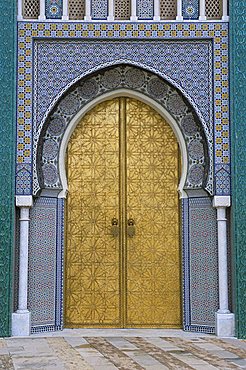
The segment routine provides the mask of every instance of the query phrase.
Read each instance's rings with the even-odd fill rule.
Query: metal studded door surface
[[[178,180],[178,144],[171,128],[160,115],[147,105],[136,100],[127,98],[117,98],[100,104],[86,115],[78,125],[69,141],[67,170],[69,190],[67,205],[67,236],[65,274],[65,326],[70,327],[179,327],[181,323],[179,223],[178,198],[177,190]]]

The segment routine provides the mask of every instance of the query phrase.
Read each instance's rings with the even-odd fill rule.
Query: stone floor
[[[35,334],[30,337],[20,338],[10,338],[0,339],[0,369],[39,370],[45,369],[50,370],[81,370],[86,369],[111,370],[115,369],[128,370],[132,369],[136,370],[145,369],[151,370],[172,369],[195,369],[206,370],[219,369],[223,370],[230,369],[246,369],[246,341],[234,339],[220,339],[214,336],[190,333],[186,333],[180,330],[152,330],[148,329],[142,330],[128,329],[116,330],[105,329],[97,330],[74,330],[68,329],[58,333]]]

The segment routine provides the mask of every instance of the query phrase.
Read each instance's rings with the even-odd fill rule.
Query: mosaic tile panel
[[[28,163],[24,164],[19,164],[16,172],[16,180],[15,178],[16,184],[16,195],[30,195],[30,185],[32,182],[32,168],[31,164]]]
[[[38,17],[40,13],[40,1],[38,0],[24,0],[23,3],[23,15],[25,18],[34,19],[38,19]]]
[[[85,1],[83,0],[69,0],[69,5],[68,3],[69,11],[69,19],[72,20],[83,20],[85,15]]]
[[[131,10],[131,0],[114,0],[114,11],[115,19],[118,20],[130,20]]]
[[[230,165],[216,165],[215,169],[216,173],[215,183],[215,187],[217,190],[217,195],[225,195],[230,194],[231,190],[230,177]]]
[[[0,114],[1,129],[0,142],[0,153],[1,157],[0,166],[1,175],[0,182],[0,203],[1,207],[0,218],[0,278],[0,337],[10,335],[10,314],[12,307],[12,299],[11,295],[12,289],[12,260],[14,216],[14,186],[13,182],[14,174],[14,151],[15,145],[14,140],[15,136],[14,132],[15,112],[15,91],[16,69],[15,62],[16,58],[15,53],[15,36],[16,32],[15,25],[16,24],[15,3],[11,1],[0,1],[1,40],[0,48],[1,60],[1,83],[2,91],[1,95]]]
[[[223,0],[206,0],[206,10],[205,8],[206,15],[208,19],[220,19],[222,18],[223,10],[222,12],[223,4]]]
[[[175,20],[176,19],[177,11],[177,1],[175,0],[160,0],[160,15],[161,19],[169,20],[171,19]]]
[[[153,0],[138,0],[137,3],[137,13],[138,19],[143,20],[148,20],[153,19],[154,11],[154,4]]]
[[[46,18],[49,19],[61,19],[62,17],[63,8],[62,10],[63,2],[62,0],[46,0],[46,5],[45,3],[46,9]]]
[[[212,54],[211,45],[208,41],[201,42],[188,41],[184,42],[176,41],[177,42],[163,41],[160,43],[154,41],[110,42],[103,40],[99,41],[84,42],[78,41],[69,42],[63,41],[41,41],[35,43],[35,66],[36,72],[34,76],[35,84],[35,111],[34,130],[41,122],[45,113],[54,99],[64,92],[64,88],[72,82],[82,76],[87,72],[98,68],[99,60],[101,66],[114,64],[120,61],[136,64],[141,64],[148,70],[156,71],[162,76],[172,82],[197,106],[207,124],[212,120]],[[71,59],[73,60],[73,68],[69,70]]]
[[[245,2],[241,1],[230,0],[230,34],[231,66],[230,70],[231,76],[231,95],[232,123],[233,121],[232,130],[233,170],[232,176],[233,180],[232,187],[232,200],[233,204],[232,211],[233,228],[234,258],[235,281],[237,294],[235,299],[236,309],[236,329],[238,337],[246,339],[246,281],[245,277],[246,265],[246,210],[245,206],[246,200],[245,186],[246,182],[246,177],[245,164],[246,160],[245,141],[246,93],[246,25],[245,21],[246,17],[246,9]]]
[[[107,19],[108,13],[108,1],[106,0],[91,0],[91,13],[92,19],[99,20],[103,20]]]
[[[228,79],[228,27],[227,23],[175,23],[171,24],[165,23],[152,23],[104,24],[91,24],[85,23],[81,24],[65,23],[31,23],[19,22],[19,52],[18,59],[19,63],[18,126],[18,163],[31,163],[31,149],[32,97],[33,89],[32,80],[34,67],[32,63],[32,57],[33,49],[32,38],[50,38],[55,39],[59,38],[74,39],[83,37],[84,39],[88,37],[91,39],[96,38],[121,40],[138,38],[139,40],[162,39],[174,38],[178,40],[191,38],[193,39],[210,38],[213,43],[214,56],[213,61],[213,76],[215,97],[214,102],[215,156],[215,163],[220,164],[229,164],[230,159],[228,147],[229,133]],[[119,60],[122,62],[138,63],[152,69],[161,75],[161,73],[156,66],[149,66],[149,63],[159,62],[159,55],[155,58],[150,58],[151,53],[147,56],[145,60],[134,62],[135,51],[132,48],[131,56],[127,55],[127,60]],[[99,68],[98,62],[101,61],[100,54],[96,53],[93,58],[97,63],[94,69]],[[112,64],[112,59],[107,58],[105,62],[101,67]],[[190,84],[196,89],[197,82],[191,77],[193,80]],[[186,91],[183,87],[183,79],[180,88],[182,92]],[[51,84],[47,84],[46,90],[51,90]],[[113,59],[118,55],[113,50]],[[31,183],[30,182],[28,190],[31,194]],[[192,71],[190,76],[194,76],[194,71]],[[69,87],[64,85],[63,90]],[[54,72],[50,72],[53,76],[49,75],[53,78]],[[186,62],[186,67],[191,64]],[[176,66],[174,71],[178,72]],[[174,85],[179,83],[173,81]],[[162,66],[166,66],[163,61]],[[72,68],[67,68],[70,72]],[[202,105],[200,109],[204,111]],[[213,119],[208,119],[212,123]],[[228,194],[230,189],[226,189]],[[193,99],[193,105],[196,105]]]
[[[57,198],[40,197],[35,201],[34,206],[31,210],[30,215],[30,234],[29,257],[28,307],[32,314],[32,327],[37,327],[42,328],[45,326],[55,327],[61,318],[61,314],[60,301],[58,305],[59,311],[57,313],[57,299],[61,301],[61,295],[57,296],[57,287],[61,285],[61,279],[58,283],[57,278],[61,276],[61,245],[57,247],[57,219],[62,217],[57,211]],[[59,249],[59,253],[57,256],[57,249]],[[61,293],[61,286],[58,291]],[[62,235],[61,229],[59,232]]]
[[[184,329],[191,330],[213,332],[215,323],[215,313],[218,308],[218,271],[217,248],[217,229],[216,210],[212,206],[211,198],[191,198],[183,201],[183,212],[188,212],[188,221],[184,223],[183,230],[184,256],[184,263],[186,267],[185,291],[184,324]],[[187,214],[182,213],[187,218]]]
[[[182,3],[182,8],[183,18],[186,19],[198,19],[199,17],[199,0],[183,0]]]

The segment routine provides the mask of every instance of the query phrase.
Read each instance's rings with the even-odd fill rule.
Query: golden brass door
[[[69,191],[67,206],[67,226],[65,296],[65,326],[70,327],[181,327],[181,305],[179,227],[179,216],[177,188],[178,184],[178,145],[172,129],[158,113],[147,105],[137,100],[128,98],[118,98],[99,104],[88,113],[77,126],[69,142],[67,170]]]

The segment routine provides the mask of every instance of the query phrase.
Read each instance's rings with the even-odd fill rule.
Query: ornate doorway
[[[72,327],[181,327],[181,300],[179,208],[178,194],[179,152],[177,140],[171,128],[159,114],[146,104],[132,98],[116,98],[101,103],[86,114],[77,126],[69,142],[67,168],[69,194],[67,204],[67,225],[65,299],[65,326]]]

